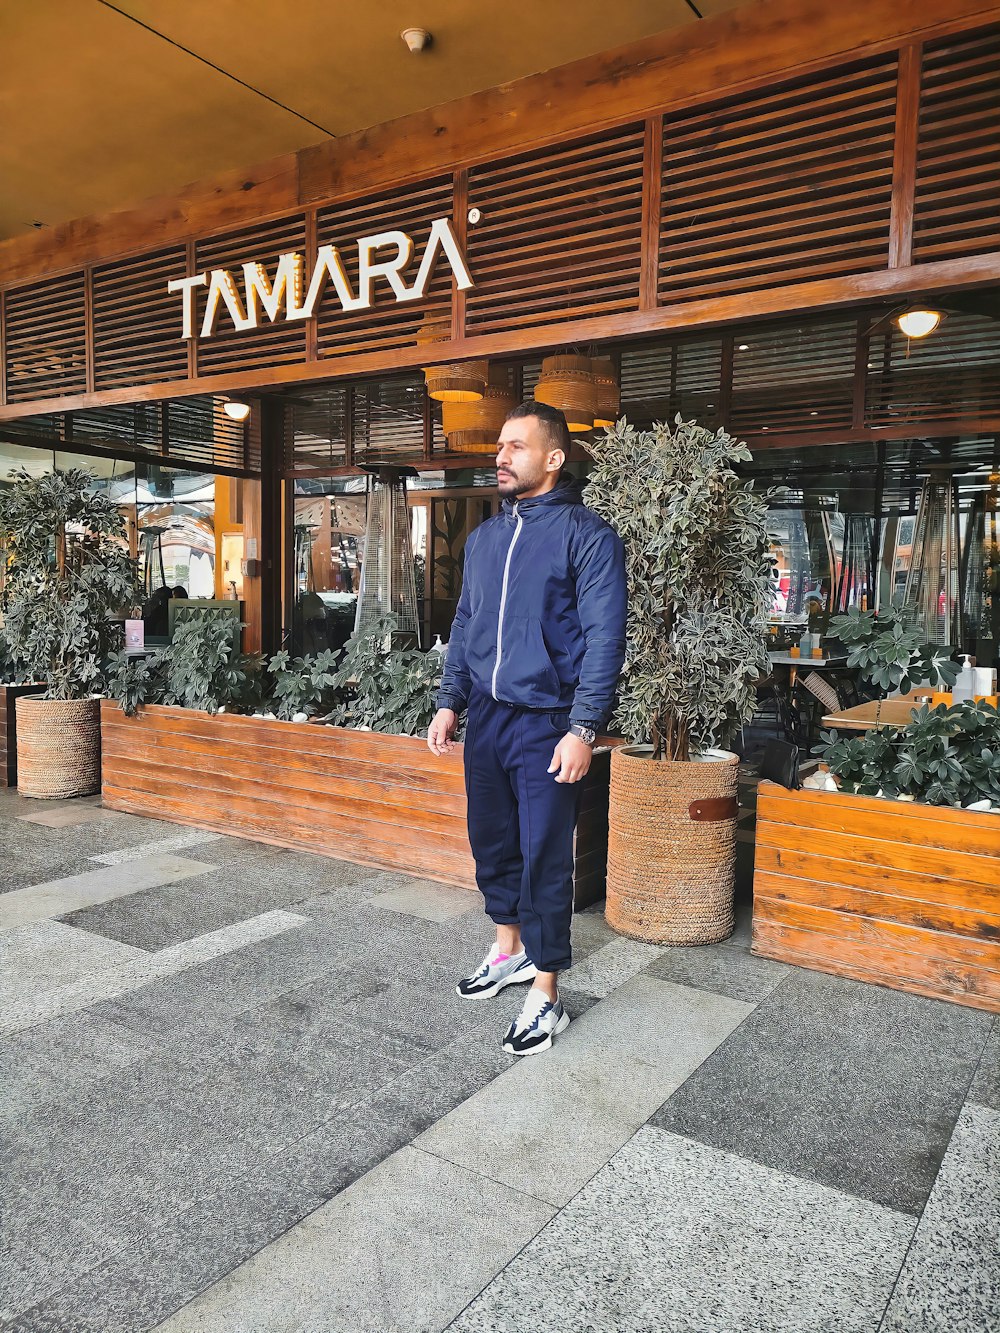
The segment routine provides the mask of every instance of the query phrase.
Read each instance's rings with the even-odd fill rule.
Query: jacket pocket
[[[558,670],[550,655],[539,620],[523,618],[511,618],[505,622],[502,644],[502,657],[497,681],[504,698],[531,707],[550,707],[561,703],[561,684]]]

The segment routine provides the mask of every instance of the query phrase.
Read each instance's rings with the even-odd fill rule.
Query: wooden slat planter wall
[[[17,787],[16,715],[15,702],[18,697],[40,693],[45,689],[45,685],[0,685],[0,787]]]
[[[461,887],[476,888],[474,866],[468,842],[461,746],[450,757],[432,757],[423,739],[387,735],[154,706],[128,719],[112,701],[102,704],[103,801],[107,807],[366,864],[400,870]],[[583,795],[577,843],[577,908],[603,897],[606,852],[609,755],[597,755]]]
[[[1000,815],[822,792],[792,791],[763,782],[758,793],[754,887],[753,953],[783,961],[1000,1013]]]

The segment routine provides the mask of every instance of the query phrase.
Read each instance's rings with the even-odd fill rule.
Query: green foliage
[[[233,622],[231,618],[206,611],[192,613],[177,624],[171,644],[149,654],[144,660],[134,660],[121,653],[115,661],[109,679],[110,692],[126,714],[133,715],[142,705],[162,703],[215,713],[222,707],[248,707],[259,694],[261,660],[259,656],[240,653],[233,648]]]
[[[774,564],[769,552],[766,499],[737,477],[733,464],[751,459],[747,447],[721,429],[714,432],[678,416],[673,426],[657,422],[650,431],[639,431],[623,420],[588,447],[596,461],[586,493],[586,504],[615,527],[625,545],[629,583],[628,649],[615,720],[632,743],[653,742],[656,758],[687,759],[691,752],[726,743],[754,711],[756,679],[767,672],[766,627],[773,594]]]
[[[273,687],[270,707],[279,719],[290,720],[297,712],[312,715],[321,710],[331,708],[333,701],[332,691],[337,679],[337,654],[328,650],[318,654],[292,659],[286,651],[278,652],[267,664]]]
[[[816,752],[823,756],[844,792],[862,795],[905,796],[926,804],[962,807],[986,800],[1000,807],[1000,711],[986,703],[963,702],[957,705],[913,708],[910,721],[904,728],[872,730],[860,736],[840,737],[836,731],[824,732]]]
[[[908,624],[901,607],[891,606],[879,612],[864,611],[855,606],[846,613],[832,618],[829,631],[849,648],[848,667],[858,667],[861,675],[884,692],[900,690],[905,693],[914,685],[924,683],[953,685],[960,667],[951,660],[953,647],[922,643],[920,632]]]
[[[363,634],[355,634],[348,642],[333,684],[337,694],[337,702],[325,720],[339,726],[403,735],[418,735],[426,731],[436,711],[436,695],[441,676],[442,660],[439,653],[385,647],[396,627],[395,617],[387,614]]]
[[[4,630],[0,626],[0,683],[11,684],[21,683],[25,678],[24,670],[15,663]]]
[[[131,606],[137,595],[136,569],[127,549],[125,521],[111,497],[93,492],[94,476],[83,468],[72,468],[35,477],[25,470],[16,473],[12,485],[0,493],[0,530],[6,547],[6,574],[3,596],[5,631],[14,665],[22,674],[47,681],[46,698],[83,699],[101,685],[101,668],[118,628],[108,623],[111,614]]]

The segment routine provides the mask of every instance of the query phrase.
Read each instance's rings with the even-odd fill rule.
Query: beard
[[[498,472],[497,483],[498,494],[504,499],[513,499],[522,494],[535,488],[541,484],[541,479],[525,479],[513,473],[508,473],[502,476]]]

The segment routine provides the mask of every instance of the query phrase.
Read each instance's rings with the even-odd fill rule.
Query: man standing
[[[524,403],[508,415],[498,442],[497,481],[504,509],[472,532],[466,545],[463,585],[451,632],[437,712],[428,731],[428,747],[438,756],[452,750],[459,714],[468,708],[464,748],[469,835],[487,913],[497,926],[496,943],[477,971],[457,984],[464,998],[489,998],[509,984],[534,981],[521,1012],[503,1038],[503,1050],[521,1056],[547,1049],[570,1022],[558,997],[557,974],[569,966],[573,884],[573,841],[581,780],[589,770],[595,736],[609,714],[624,657],[627,589],[623,546],[613,529],[582,504],[578,483],[562,474],[571,447],[564,414],[543,404]]]

